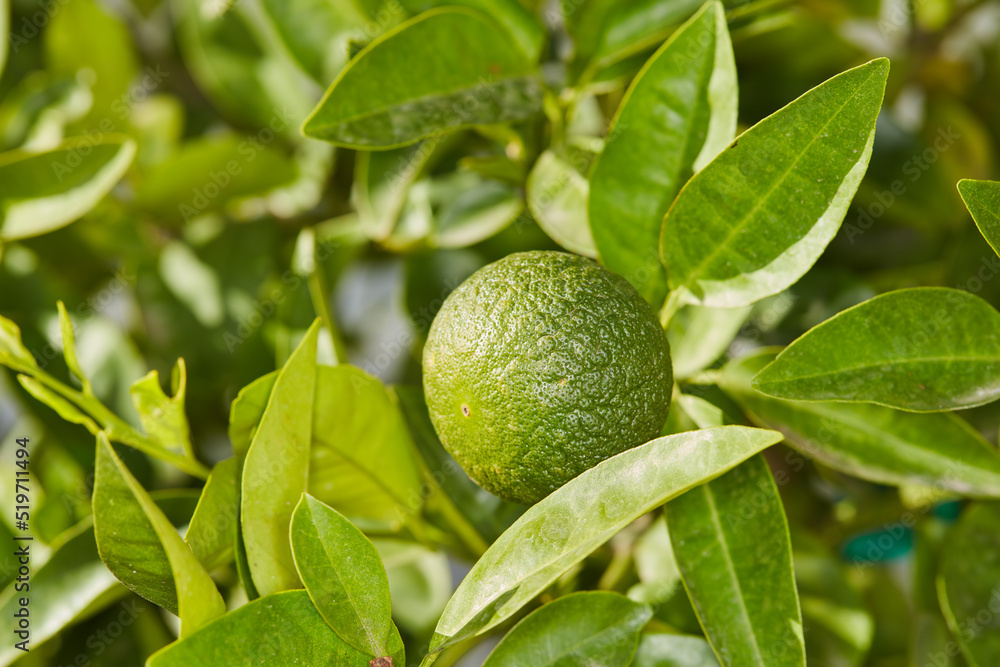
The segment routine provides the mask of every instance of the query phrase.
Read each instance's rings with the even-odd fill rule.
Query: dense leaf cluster
[[[602,665],[611,666],[1000,665],[1000,459],[995,442],[1000,392],[1000,190],[994,156],[1000,145],[1000,16],[996,2],[601,0],[237,0],[66,0],[42,4],[0,0],[0,366],[1,468],[26,437],[31,449],[31,654],[0,643],[0,663],[123,665]],[[658,313],[673,354],[674,400],[661,436],[603,461],[528,508],[503,501],[477,487],[440,445],[420,389],[420,348],[446,296],[485,263],[529,249],[559,249],[594,258],[627,280]],[[16,555],[0,549],[0,616],[20,608]],[[18,536],[10,476],[3,473],[0,540]]]

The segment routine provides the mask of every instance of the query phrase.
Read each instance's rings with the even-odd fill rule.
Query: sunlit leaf
[[[317,319],[278,375],[259,426],[254,434],[243,468],[241,487],[241,531],[254,584],[262,595],[299,587],[301,583],[296,572],[289,541],[289,528],[293,510],[307,485],[313,416],[313,398],[316,388],[316,343],[320,327]]]
[[[690,489],[721,474],[780,439],[779,433],[731,425],[659,438],[604,461],[561,487],[531,508],[492,545],[464,579],[440,618],[430,650],[436,651],[484,631],[507,619],[566,571],[639,516]]]
[[[339,513],[304,493],[292,517],[291,541],[296,567],[309,595],[320,614],[343,640],[356,649],[370,655],[372,659],[391,656],[395,663],[404,664],[402,641],[392,621],[389,582],[377,550],[364,534]]]
[[[754,378],[754,388],[764,393],[785,399],[859,401],[919,412],[952,410],[984,404],[1000,398],[1000,314],[982,299],[965,291],[946,288],[914,288],[887,293],[838,314],[807,332],[778,355],[777,359]]]
[[[810,91],[746,131],[687,184],[664,219],[660,243],[661,257],[668,271],[670,287],[687,303],[730,308],[748,305],[779,292],[798,280],[816,261],[837,232],[868,165],[890,63],[884,57],[842,73]]]

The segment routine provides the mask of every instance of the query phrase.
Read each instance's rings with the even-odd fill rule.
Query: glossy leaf
[[[958,182],[958,190],[966,206],[983,236],[994,250],[1000,255],[1000,182],[964,179]]]
[[[656,261],[658,241],[664,215],[684,183],[732,140],[736,130],[737,88],[735,65],[722,5],[716,1],[707,5],[678,30],[652,57],[630,86],[609,129],[608,140],[591,177],[589,220],[600,256],[609,268],[627,278],[654,307],[660,308],[668,288],[664,268]]]
[[[339,667],[372,667],[370,657],[352,648],[337,636],[314,607],[306,590],[277,593],[251,602],[225,615],[187,638],[169,645],[152,656],[146,663],[148,667],[249,667],[253,665],[335,665]]]
[[[970,667],[984,667],[1000,663],[1000,591],[997,586],[1000,575],[1000,506],[996,503],[983,503],[969,506],[946,540],[938,580],[938,590],[942,610],[954,636],[957,640]]]
[[[766,461],[759,454],[712,481],[694,488],[666,505],[666,517],[675,556],[690,597],[706,633],[723,665],[806,665],[801,616],[793,571],[789,531],[778,490]]]
[[[542,92],[532,64],[501,28],[481,14],[461,8],[434,9],[407,22],[367,45],[341,74],[303,126],[305,135],[349,147],[363,148],[370,147],[389,148],[405,145],[436,133],[479,124],[499,123],[524,118],[540,109]]]
[[[668,270],[670,285],[684,302],[717,307],[747,306],[794,283],[813,265],[838,230],[867,167],[889,68],[888,59],[877,59],[832,78],[747,130],[688,183],[664,219],[660,244],[661,257]]]
[[[546,604],[523,619],[503,638],[484,663],[482,667],[541,667],[571,664],[575,665],[598,664],[608,667],[628,665],[636,649],[640,631],[653,614],[648,605],[636,603],[621,595],[609,592],[577,592]]]
[[[595,258],[598,254],[588,220],[587,204],[589,192],[589,184],[585,176],[580,173],[569,163],[552,150],[547,150],[539,156],[528,177],[526,185],[528,207],[533,217],[547,234],[562,247],[576,253]]]
[[[817,461],[847,474],[878,483],[898,485],[914,483],[973,497],[1000,497],[1000,454],[969,425],[952,414],[920,414],[903,412],[875,405],[816,402],[786,401],[761,394],[752,388],[750,379],[774,358],[774,350],[764,350],[727,364],[719,385],[737,401],[755,423],[782,431],[790,445]]]
[[[190,430],[184,409],[186,393],[186,367],[183,359],[178,359],[172,374],[172,397],[163,392],[157,370],[152,371],[132,385],[129,391],[143,427],[149,437],[165,448],[183,453],[192,458],[195,456],[190,439]]]
[[[254,435],[244,463],[241,487],[241,530],[254,584],[262,595],[301,586],[295,567],[289,542],[289,527],[293,510],[307,485],[313,416],[313,399],[316,389],[316,345],[320,324],[317,319],[278,375],[259,426]]]
[[[981,298],[967,292],[948,288],[915,288],[886,293],[844,311],[807,332],[778,355],[777,359],[754,378],[753,387],[768,395],[795,400],[831,400],[867,402],[916,412],[943,411],[982,405],[1000,397],[1000,314]]]
[[[708,367],[724,354],[750,315],[750,307],[723,309],[696,306],[688,306],[683,308],[672,318],[667,332],[670,345],[674,376],[679,380],[683,380]]]
[[[99,202],[125,174],[135,154],[136,146],[132,140],[119,135],[105,135],[99,142],[89,136],[68,139],[51,150],[39,153],[17,150],[0,154],[0,240],[7,241],[40,235],[56,230],[83,216]]]
[[[699,637],[671,634],[646,634],[641,639],[631,667],[717,667],[719,664],[708,642]]]
[[[346,643],[373,658],[391,657],[395,663],[404,664],[402,641],[392,621],[389,582],[377,550],[358,528],[337,512],[305,493],[292,516],[291,541],[293,554],[299,575],[319,613]]]
[[[320,367],[316,388],[312,447],[308,490],[310,494],[349,517],[375,520],[397,529],[420,510],[422,496],[420,492],[421,478],[405,423],[384,386],[376,379],[356,367],[341,365],[336,367]]]
[[[225,613],[226,606],[213,581],[164,513],[135,479],[115,452],[104,434],[100,433],[97,438],[97,451],[95,467],[94,506],[95,533],[101,557],[115,575],[133,591],[177,614],[181,620],[181,635],[185,636]]]
[[[32,568],[30,583],[30,648],[34,647],[57,634],[65,627],[85,615],[103,600],[109,603],[128,592],[116,579],[101,560],[94,537],[94,531],[87,520],[61,537],[49,559],[37,569]],[[0,613],[11,620],[20,608],[19,599],[25,592],[16,590],[11,584],[0,595]],[[13,646],[16,640],[12,633],[11,640],[0,643],[0,664],[10,664],[24,653]],[[28,547],[36,558],[37,544]]]
[[[239,502],[239,462],[236,457],[232,457],[215,465],[201,493],[198,503],[189,523],[185,539],[201,563],[210,571],[231,561],[237,533]]]
[[[744,427],[729,426],[659,438],[611,458],[575,478],[532,507],[492,545],[464,579],[443,613],[430,647],[433,652],[480,633],[509,618],[542,590],[633,520],[696,485],[720,475],[781,438],[777,433]]]
[[[464,6],[483,13],[505,29],[513,38],[523,52],[532,62],[536,62],[539,58],[546,39],[545,30],[534,15],[517,0],[402,0],[403,4],[415,14],[438,6],[455,5]]]

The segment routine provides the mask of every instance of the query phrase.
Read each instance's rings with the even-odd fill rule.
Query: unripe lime
[[[653,310],[627,281],[587,258],[559,252],[537,251],[512,254],[477,271],[447,298],[431,326],[423,356],[424,388],[431,419],[443,445],[478,484],[502,498],[523,503],[534,503],[597,463],[658,436],[666,419],[672,387],[671,365],[667,340]]]

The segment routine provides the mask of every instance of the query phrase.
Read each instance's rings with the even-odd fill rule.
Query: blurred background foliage
[[[127,388],[150,369],[166,377],[179,356],[188,367],[187,410],[199,457],[210,464],[231,455],[226,431],[230,404],[241,387],[281,365],[316,315],[326,315],[339,331],[323,342],[322,354],[347,360],[390,383],[418,384],[421,342],[443,297],[474,270],[513,251],[558,247],[533,219],[550,202],[526,201],[526,180],[541,153],[557,142],[573,157],[571,182],[585,189],[588,167],[627,85],[649,55],[701,3],[684,0],[521,2],[549,30],[541,60],[549,89],[545,114],[510,126],[472,128],[406,148],[374,153],[341,149],[300,136],[300,125],[352,54],[405,19],[443,1],[431,0],[10,0],[9,48],[0,86],[0,150],[50,151],[69,137],[133,138],[137,151],[122,180],[82,219],[45,234],[1,241],[0,312],[20,325],[26,345],[50,374],[70,376],[60,351],[56,300],[64,301],[74,322],[81,364],[103,403],[138,424]],[[813,270],[788,292],[756,305],[732,350],[789,340],[846,307],[890,289],[919,285],[964,286],[1000,307],[1000,267],[961,203],[954,185],[959,178],[997,179],[1000,144],[1000,2],[979,0],[731,0],[726,2],[739,76],[741,129],[749,126],[827,78],[877,56],[890,56],[893,68],[868,173],[839,235]],[[848,479],[779,449],[771,461],[776,470],[808,470],[780,487],[792,526],[810,654],[822,665],[911,665],[948,637],[935,613],[933,583],[912,574],[928,569],[956,511],[946,504],[921,517],[918,530],[896,524],[909,507],[923,507],[915,494]],[[36,479],[34,527],[42,548],[66,543],[90,513],[94,437],[32,400],[5,369],[0,374],[0,460],[10,460],[14,437],[32,436]],[[114,642],[94,638],[122,613],[125,590],[109,579],[66,581],[67,594],[83,582],[107,589],[68,628],[18,664],[68,664],[86,646],[90,665],[132,665],[172,639],[175,628],[162,612],[134,595],[129,632]],[[426,636],[460,569],[450,574],[440,559],[411,541],[383,540],[401,628],[410,642]],[[676,572],[644,554],[664,539],[653,526],[640,538],[625,585],[678,588]],[[150,490],[191,484],[192,494],[163,500],[181,515],[193,509],[195,483],[170,467],[134,454],[127,463]],[[672,597],[659,591],[658,619],[682,630],[699,631],[683,592]],[[908,537],[864,567],[848,565],[869,558],[857,537],[898,530]],[[965,413],[995,440],[998,414],[996,404]],[[614,554],[615,542],[597,554],[577,576],[597,578]],[[51,564],[51,570],[104,567],[82,547],[72,562]]]

